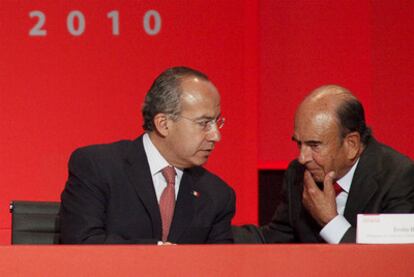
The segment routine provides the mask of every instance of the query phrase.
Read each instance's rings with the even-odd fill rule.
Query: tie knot
[[[168,166],[163,169],[162,170],[162,174],[167,182],[168,185],[173,184],[171,185],[175,185],[175,177],[176,173],[175,168],[171,166]]]
[[[334,186],[335,194],[337,196],[343,191],[342,187],[336,182],[332,185]]]

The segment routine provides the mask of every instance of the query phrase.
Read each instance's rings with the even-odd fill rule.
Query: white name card
[[[358,214],[357,219],[357,243],[368,244],[395,244],[414,243],[414,214]]]

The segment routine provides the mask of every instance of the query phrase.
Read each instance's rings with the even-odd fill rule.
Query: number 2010
[[[75,10],[68,13],[66,22],[67,28],[69,33],[74,36],[78,36],[82,35],[85,31],[85,17],[81,11]],[[154,10],[148,10],[143,17],[143,28],[146,33],[151,36],[157,35],[160,32],[162,23],[161,21],[161,17],[158,11]],[[36,10],[29,12],[29,18],[37,18],[37,21],[33,27],[29,30],[29,36],[47,36],[47,31],[45,28],[46,19],[46,15],[41,11]],[[107,13],[107,18],[111,20],[112,24],[112,35],[118,36],[120,34],[119,23],[119,13],[116,9]],[[151,19],[154,22],[151,25]],[[78,24],[75,25],[76,20]]]

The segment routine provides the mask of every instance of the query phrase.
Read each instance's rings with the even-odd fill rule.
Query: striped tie
[[[343,191],[343,190],[339,184],[335,182],[333,185],[334,187],[336,197],[337,196]]]
[[[162,170],[162,174],[167,182],[167,186],[162,193],[160,199],[160,210],[162,221],[162,240],[166,242],[168,236],[174,212],[175,204],[175,178],[176,172],[173,166],[167,166]]]

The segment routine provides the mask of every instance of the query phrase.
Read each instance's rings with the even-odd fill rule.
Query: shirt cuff
[[[333,244],[339,244],[340,241],[346,232],[351,226],[351,224],[347,221],[343,215],[337,215],[336,217],[332,219],[329,223],[324,226],[320,232],[320,236],[328,243]]]

